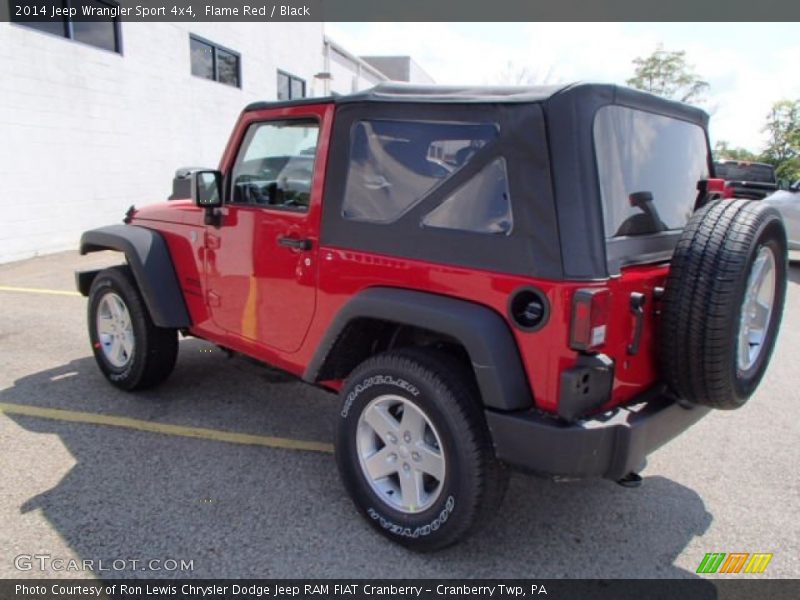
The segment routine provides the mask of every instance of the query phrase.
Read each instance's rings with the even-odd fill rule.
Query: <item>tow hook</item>
[[[643,478],[639,474],[631,472],[626,475],[617,481],[618,484],[624,487],[629,488],[637,488],[641,486],[643,482]]]

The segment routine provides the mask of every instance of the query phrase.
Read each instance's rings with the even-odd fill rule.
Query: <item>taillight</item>
[[[586,288],[577,290],[573,297],[569,344],[572,349],[582,351],[595,351],[602,347],[606,340],[607,326],[610,304],[610,293],[608,289],[602,288]]]

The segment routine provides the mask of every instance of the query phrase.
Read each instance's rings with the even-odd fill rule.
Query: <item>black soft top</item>
[[[584,107],[593,114],[599,104],[620,104],[684,119],[706,127],[709,116],[701,109],[629,88],[612,84],[588,83],[577,83],[531,86],[459,86],[421,85],[398,82],[380,84],[366,90],[352,94],[301,99],[275,102],[255,102],[245,107],[246,111],[324,103],[346,104],[367,103],[379,103],[497,104],[544,103],[550,105],[571,104],[575,107]]]
[[[364,91],[344,96],[336,97],[335,102],[340,103],[367,102],[416,102],[495,103],[540,102],[576,84],[568,84],[533,86],[457,86],[423,85],[393,82],[380,84]]]
[[[618,273],[629,256],[669,260],[680,231],[627,240],[615,247],[607,247],[594,137],[595,114],[606,105],[622,106],[686,121],[707,130],[708,116],[703,110],[619,85],[586,83],[524,87],[452,87],[386,83],[355,94],[326,98],[310,98],[287,102],[250,104],[247,110],[327,103],[336,104],[324,193],[321,244],[420,260],[435,259],[443,263],[551,279],[601,280]],[[361,120],[377,120],[489,122],[498,124],[498,137],[476,154],[474,159],[437,185],[390,226],[342,218],[354,126]],[[420,218],[477,175],[480,170],[501,157],[505,161],[514,224],[510,234],[491,236],[475,232],[420,227]]]
[[[398,82],[380,83],[366,90],[350,94],[272,102],[258,101],[247,106],[244,111],[253,111],[279,107],[298,106],[321,103],[347,104],[365,102],[472,103],[540,102],[573,85],[521,86],[461,86],[421,85]]]

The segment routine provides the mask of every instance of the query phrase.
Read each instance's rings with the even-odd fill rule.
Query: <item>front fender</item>
[[[159,327],[170,328],[186,328],[192,324],[166,242],[160,233],[146,228],[126,224],[124,225],[113,225],[87,231],[81,237],[79,250],[81,255],[102,250],[116,250],[124,253],[154,324]],[[79,287],[84,296],[87,292],[84,278]]]

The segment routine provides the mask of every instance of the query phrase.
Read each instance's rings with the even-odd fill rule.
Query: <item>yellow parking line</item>
[[[80,292],[74,291],[49,289],[5,286],[0,286],[0,292],[26,293],[37,294],[55,295],[76,296],[81,296]]]
[[[326,453],[333,453],[333,446],[327,443],[249,434],[147,421],[125,417],[59,409],[46,408],[0,402],[0,413],[21,415],[70,422],[118,427],[161,434],[247,445],[255,445],[276,448]]]

